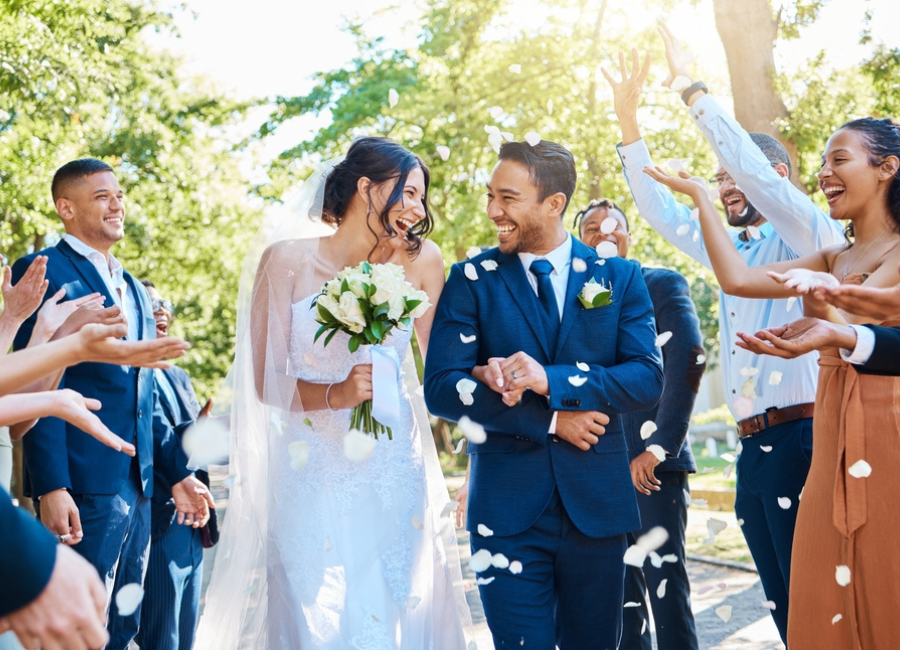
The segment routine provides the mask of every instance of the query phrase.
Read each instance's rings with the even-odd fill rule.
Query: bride
[[[463,627],[470,625],[446,491],[410,351],[412,331],[394,330],[384,343],[406,361],[400,390],[402,427],[394,428],[393,441],[381,435],[370,458],[354,463],[342,453],[352,408],[373,396],[372,362],[367,345],[350,354],[345,333],[338,333],[327,348],[312,339],[316,331],[314,300],[324,284],[341,270],[364,261],[401,265],[409,282],[436,304],[445,280],[440,248],[423,238],[434,225],[426,202],[430,173],[421,159],[387,138],[367,137],[355,140],[343,161],[326,163],[311,176],[274,222],[263,228],[245,262],[239,304],[236,356],[231,375],[232,405],[231,491],[222,535],[198,635],[197,648],[458,650],[465,647]],[[413,322],[419,349],[426,355],[434,309]]]

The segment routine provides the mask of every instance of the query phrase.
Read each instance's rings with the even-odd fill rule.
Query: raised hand
[[[46,342],[54,338],[61,338],[80,329],[80,325],[76,327],[75,320],[70,326],[68,322],[80,310],[82,314],[94,311],[99,311],[104,301],[102,294],[96,293],[63,302],[62,301],[66,294],[66,289],[61,289],[49,299],[39,309],[30,344]],[[84,320],[82,324],[95,321]]]
[[[605,435],[605,426],[611,421],[606,414],[596,411],[559,411],[557,416],[556,435],[560,438],[570,443],[583,451],[587,451],[599,441],[599,436]]]
[[[166,368],[170,366],[162,360],[183,356],[190,345],[183,340],[172,337],[135,341],[124,341],[120,339],[128,332],[124,324],[111,325],[89,324],[82,327],[77,334],[80,339],[80,360],[85,361],[100,362],[151,368]]]
[[[704,198],[709,200],[709,194],[706,180],[699,177],[693,176],[683,171],[678,172],[678,176],[673,176],[669,174],[659,166],[652,167],[646,166],[643,171],[655,180],[667,186],[673,190],[690,196],[697,206]]]
[[[171,490],[177,513],[177,523],[198,528],[204,526],[208,522],[210,514],[209,509],[215,507],[215,503],[211,494],[204,484],[193,476],[189,476],[173,486]]]
[[[736,343],[739,347],[758,354],[763,354],[790,359],[827,347],[837,347],[852,350],[856,345],[856,332],[848,325],[840,325],[816,318],[806,317],[783,326],[759,331],[754,335],[738,332],[739,339]]]
[[[663,83],[666,87],[672,88],[677,78],[682,77],[684,82],[677,85],[687,87],[694,82],[689,67],[694,62],[694,56],[690,51],[684,48],[665,23],[661,23],[657,28],[665,44],[666,58],[669,69],[669,75]]]
[[[641,89],[649,73],[651,60],[650,54],[646,55],[641,67],[637,49],[633,48],[631,52],[632,58],[632,70],[630,75],[625,62],[625,56],[624,52],[619,52],[619,60],[621,76],[621,81],[617,82],[605,68],[601,68],[602,73],[612,88],[614,96],[614,109],[620,121],[631,118],[635,119],[640,102]]]
[[[653,452],[645,450],[631,461],[630,468],[633,484],[636,490],[645,495],[650,495],[652,491],[660,491],[661,481],[655,477],[655,468],[660,462]]]
[[[3,316],[20,326],[40,305],[49,283],[45,278],[47,261],[47,256],[36,256],[17,284],[11,285],[12,271],[8,266],[4,268],[1,290],[3,299]]]

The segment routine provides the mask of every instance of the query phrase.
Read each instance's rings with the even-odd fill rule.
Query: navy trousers
[[[199,530],[173,522],[161,535],[152,539],[145,583],[145,596],[142,608],[140,629],[136,641],[143,650],[189,650],[193,646],[197,624],[203,573],[203,549]]]
[[[685,534],[687,523],[687,506],[684,495],[689,488],[687,471],[666,471],[655,474],[661,483],[660,490],[649,495],[638,494],[637,498],[640,510],[642,529],[628,536],[628,545],[634,544],[636,538],[657,526],[665,528],[669,534],[667,542],[656,551],[660,556],[675,555],[676,562],[664,562],[660,568],[655,568],[648,557],[643,568],[626,566],[624,602],[639,602],[639,607],[630,607],[623,610],[623,632],[620,650],[652,650],[652,639],[650,631],[647,592],[655,624],[658,650],[698,650],[698,643],[690,598],[690,585],[685,562]],[[657,596],[659,585],[664,578],[667,582],[663,599]]]
[[[775,610],[771,612],[782,639],[786,643],[787,631],[789,582],[792,544],[799,499],[811,464],[813,419],[807,418],[769,428],[751,437],[742,439],[742,452],[737,461],[736,517],[743,520],[742,530],[755,563],[767,598],[775,604]],[[787,508],[782,507],[778,500],[785,497],[790,500]]]
[[[74,502],[78,508],[84,536],[81,542],[71,547],[95,567],[105,583],[109,599],[107,629],[111,636],[106,650],[127,650],[139,627],[140,607],[133,613],[127,616],[120,616],[115,601],[115,595],[121,587],[133,583],[142,584],[149,550],[151,519],[150,499],[141,496],[136,475],[122,485],[117,495],[74,495]]]
[[[487,548],[492,554],[502,553],[510,562],[519,561],[522,565],[522,573],[514,574],[507,568],[499,569],[492,566],[478,577],[491,581],[478,587],[495,648],[536,650],[573,650],[616,650],[621,632],[624,574],[625,535],[603,538],[588,538],[578,530],[568,516],[558,494],[554,494],[549,505],[531,528],[517,535],[506,537],[482,536],[475,532],[470,533],[472,552]]]

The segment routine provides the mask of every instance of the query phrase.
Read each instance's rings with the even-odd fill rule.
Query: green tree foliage
[[[241,117],[246,107],[229,100],[203,80],[180,75],[181,60],[147,44],[146,31],[169,29],[170,17],[150,3],[131,0],[38,0],[0,3],[0,248],[11,259],[55,242],[62,230],[48,191],[53,171],[68,160],[89,155],[111,162],[126,194],[126,237],[113,252],[135,276],[150,279],[176,304],[178,321],[174,331],[195,343],[182,365],[192,374],[200,394],[209,394],[227,370],[233,346],[237,281],[247,235],[255,230],[259,214],[248,206],[245,186],[224,131]]]

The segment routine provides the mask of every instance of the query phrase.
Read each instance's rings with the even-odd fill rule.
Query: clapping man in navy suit
[[[632,481],[637,492],[642,527],[629,535],[629,542],[656,527],[663,527],[669,534],[667,541],[656,551],[655,562],[645,561],[642,568],[631,566],[626,567],[625,600],[639,605],[625,609],[621,649],[626,650],[652,650],[648,608],[652,607],[658,650],[697,650],[698,643],[690,598],[690,585],[685,562],[685,537],[687,522],[687,504],[684,495],[689,493],[688,474],[697,471],[687,436],[692,410],[706,364],[699,322],[687,282],[682,275],[669,269],[641,267],[654,310],[657,328],[663,337],[668,332],[670,337],[662,348],[665,381],[660,403],[650,409],[624,414],[623,420],[629,452]],[[582,241],[593,248],[605,241],[614,244],[620,258],[627,258],[631,242],[629,223],[623,210],[607,199],[593,201],[575,216],[575,226]],[[658,588],[666,580],[664,596],[660,597]],[[647,449],[656,444],[660,449]],[[665,453],[662,461],[657,453]]]
[[[207,519],[212,497],[186,467],[187,460],[173,431],[163,418],[154,386],[153,370],[83,362],[66,370],[59,384],[103,403],[98,417],[113,432],[138,450],[134,459],[110,449],[58,418],[41,419],[25,439],[25,493],[35,499],[41,521],[63,543],[72,546],[95,567],[105,581],[109,599],[126,584],[142,584],[150,536],[150,498],[153,492],[153,466],[166,475],[186,524],[199,526]],[[47,256],[48,297],[65,288],[65,298],[70,300],[96,292],[103,295],[106,306],[119,306],[127,323],[127,340],[133,341],[156,338],[156,329],[147,293],[109,252],[113,245],[124,237],[124,196],[110,167],[97,159],[83,159],[69,162],[56,171],[52,185],[53,200],[67,232],[58,245],[18,260],[13,268],[13,281],[18,281],[35,255]],[[109,649],[125,650],[138,629],[140,609],[124,616],[111,606],[108,619]],[[13,346],[19,350],[27,344],[36,320],[32,315],[21,328]]]
[[[651,304],[638,265],[614,256],[606,259],[570,236],[561,222],[577,181],[572,153],[556,143],[542,141],[535,145],[517,142],[504,143],[488,184],[488,216],[496,227],[499,246],[452,268],[436,311],[432,335],[439,344],[430,348],[425,370],[425,398],[432,413],[457,422],[465,416],[486,430],[486,440],[470,444],[471,468],[467,522],[475,565],[479,568],[480,593],[495,646],[542,650],[617,649],[622,623],[625,534],[640,527],[620,413],[651,407],[659,399],[663,378]]]
[[[145,584],[145,594],[141,616],[141,626],[136,640],[141,648],[157,650],[189,650],[193,646],[198,616],[203,573],[203,536],[210,545],[217,534],[215,510],[211,510],[209,520],[203,529],[177,525],[176,507],[164,471],[154,469],[154,490],[151,506],[152,513],[151,544]],[[188,373],[176,366],[156,371],[155,379],[163,412],[166,419],[180,437],[184,427],[209,414],[211,399],[201,410]],[[158,338],[167,336],[173,317],[174,308],[171,302],[164,299],[152,282],[141,280],[151,300]],[[195,474],[208,488],[209,482],[207,471],[197,470]]]

